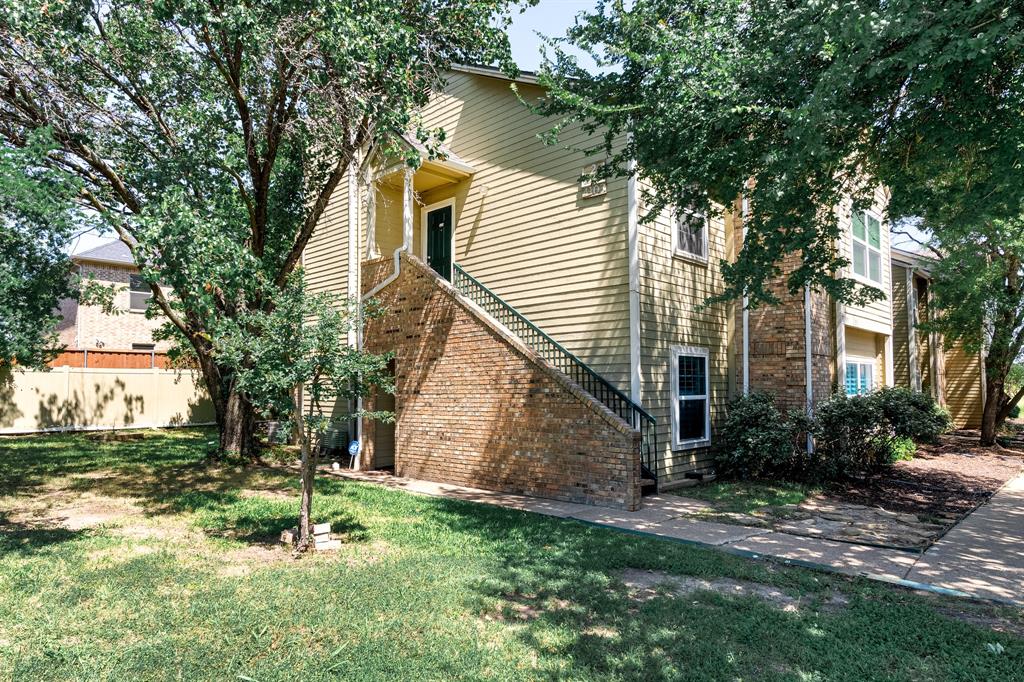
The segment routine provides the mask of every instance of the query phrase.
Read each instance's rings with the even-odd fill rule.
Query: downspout
[[[813,394],[812,347],[812,331],[811,326],[812,322],[811,305],[811,289],[809,284],[805,284],[804,296],[805,354],[806,411],[809,418],[813,414]],[[814,453],[813,435],[808,431],[806,447],[808,454]]]
[[[628,168],[630,173],[627,182],[627,220],[628,228],[629,328],[630,350],[630,389],[631,399],[638,405],[642,405],[641,360],[640,299],[640,284],[638,242],[639,225],[636,168],[636,160],[630,160]]]
[[[393,252],[393,271],[388,277],[363,296],[363,300],[369,299],[398,278],[401,270],[401,254],[409,252],[413,238],[412,211],[412,182],[414,169],[406,167],[404,176],[403,199],[403,244]]]
[[[411,246],[413,234],[412,216],[413,184],[412,184],[414,168],[405,168],[403,188],[403,244],[393,252],[393,271],[388,277],[363,296],[360,300],[368,300],[399,277],[401,270],[401,257],[403,252],[408,252]],[[359,445],[356,467],[361,469],[362,435],[362,418],[356,418],[358,439]],[[363,327],[362,312],[360,308],[357,341],[357,348],[362,349],[363,345]],[[357,411],[362,412],[363,402],[361,396],[357,402]],[[371,214],[367,219],[372,226],[375,222],[375,216]],[[371,185],[370,192],[370,197],[374,196],[375,190]],[[371,211],[374,207],[372,198],[368,204]]]
[[[744,396],[749,395],[750,389],[749,356],[749,297],[744,295],[742,301],[742,391]],[[748,198],[743,195],[741,207],[742,235],[743,242],[741,245],[741,251],[745,244],[747,233],[747,220],[749,208]]]

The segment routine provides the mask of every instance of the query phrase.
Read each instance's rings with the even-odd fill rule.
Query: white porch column
[[[411,253],[412,249],[413,233],[413,182],[414,169],[407,167],[404,173],[403,210],[403,245],[407,252]]]
[[[846,354],[845,331],[845,306],[840,302],[836,302],[836,358],[837,380],[839,390],[845,393],[846,377]]]
[[[367,193],[366,200],[367,220],[366,249],[367,259],[373,260],[379,258],[381,255],[376,242],[376,236],[375,232],[376,222],[376,193],[377,195],[376,183],[373,177],[372,171],[368,171],[366,181]]]
[[[358,255],[359,245],[358,232],[359,210],[359,198],[357,172],[358,162],[358,155],[350,161],[348,176],[348,230],[347,295],[350,300],[357,300],[359,296],[358,285],[358,276],[359,260]],[[357,331],[354,327],[348,331],[348,344],[354,347],[357,343]]]
[[[912,390],[919,392],[922,390],[922,383],[918,356],[917,321],[917,312],[918,298],[912,268],[908,268],[906,278],[907,293],[906,300],[908,311],[908,358],[910,382]]]

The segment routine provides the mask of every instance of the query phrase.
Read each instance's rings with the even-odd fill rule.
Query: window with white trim
[[[863,395],[871,392],[874,388],[874,359],[851,358],[847,357],[846,364],[845,388],[847,395]]]
[[[130,296],[129,307],[132,312],[144,312],[152,295],[152,290],[139,274],[130,274]]]
[[[673,248],[675,255],[702,260],[708,260],[708,220],[707,215],[690,208],[686,209],[675,209],[672,216],[673,232]]]
[[[867,212],[855,211],[852,216],[852,258],[853,270],[855,274],[876,283],[882,283],[881,230],[881,224],[879,219]]]
[[[670,361],[672,401],[671,412],[672,443],[674,449],[682,449],[707,445],[710,441],[709,354],[708,348],[673,346],[670,352]]]

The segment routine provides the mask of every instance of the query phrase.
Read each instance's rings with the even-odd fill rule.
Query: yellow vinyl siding
[[[315,292],[329,291],[341,295],[347,295],[347,282],[349,247],[348,218],[348,184],[346,178],[340,185],[332,197],[303,253],[303,264],[309,289]]]
[[[564,131],[560,147],[545,146],[536,136],[549,129],[552,121],[536,116],[519,101],[506,80],[453,72],[444,92],[435,97],[424,113],[425,125],[444,127],[447,147],[476,171],[471,179],[427,191],[418,200],[424,205],[455,197],[455,261],[619,388],[628,393],[629,361],[627,219],[625,180],[609,180],[607,194],[587,199],[581,197],[579,177],[590,160],[563,147],[584,142],[582,132]],[[520,83],[519,91],[527,100],[541,96],[541,89]],[[414,252],[421,255],[421,240],[417,230]]]
[[[455,261],[627,394],[629,386],[629,329],[626,181],[609,180],[607,194],[587,199],[581,197],[579,175],[592,160],[563,147],[584,142],[583,132],[564,132],[562,146],[545,146],[537,136],[550,128],[551,121],[535,115],[517,99],[507,80],[457,72],[449,74],[446,90],[435,95],[422,113],[426,126],[445,128],[445,146],[476,171],[472,177],[415,194],[412,253],[423,258],[421,208],[454,197]],[[306,268],[317,290],[347,291],[347,183],[339,187],[306,252]],[[377,251],[387,259],[401,243],[402,201],[402,173],[398,172],[377,183],[375,232]],[[368,222],[365,206],[361,206],[359,247],[361,263],[366,259],[365,232]],[[541,89],[520,83],[519,90],[528,99],[541,96]]]
[[[945,351],[944,373],[943,378],[945,404],[957,428],[980,428],[982,412],[982,393],[983,389],[980,357],[976,354],[969,354],[958,344]]]
[[[719,266],[720,259],[730,257],[726,220],[719,214],[712,217],[709,229],[707,264],[673,255],[672,220],[667,212],[648,222],[640,220],[638,250],[640,273],[641,390],[643,407],[657,419],[658,448],[662,456],[661,481],[681,477],[684,472],[711,466],[716,427],[724,413],[729,391],[729,311],[724,304],[701,308],[707,297],[721,292],[724,287]],[[711,447],[672,450],[672,395],[670,369],[671,346],[695,346],[709,349],[708,374],[711,416]],[[640,216],[644,217],[644,207],[640,206]]]
[[[907,387],[911,386],[909,331],[909,313],[907,303],[907,268],[893,263],[891,269],[892,287],[893,331],[893,355],[894,381],[895,385]]]

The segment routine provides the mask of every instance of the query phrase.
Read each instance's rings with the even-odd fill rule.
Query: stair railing
[[[641,433],[641,462],[643,475],[657,482],[658,460],[655,418],[634,402],[621,391],[543,331],[527,318],[457,264],[453,264],[454,277],[452,282],[456,289],[522,340],[549,363],[571,379],[588,393]]]

